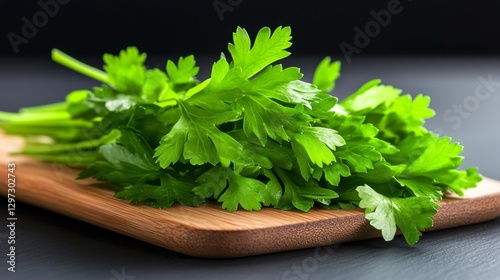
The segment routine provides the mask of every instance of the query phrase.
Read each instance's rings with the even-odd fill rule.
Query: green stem
[[[7,112],[0,111],[0,123],[10,121],[16,118],[20,114],[15,113]]]
[[[64,111],[40,112],[27,112],[25,111],[21,113],[16,113],[4,112],[0,111],[0,120],[4,120],[13,122],[36,121],[42,123],[46,121],[71,120],[71,115]]]
[[[85,140],[79,142],[73,143],[62,143],[48,144],[33,142],[35,143],[29,143],[29,141],[23,151],[18,154],[30,155],[45,154],[54,154],[58,153],[67,152],[84,151],[89,149],[96,148],[102,145],[113,143],[120,137],[120,133],[114,129],[112,132],[97,139]]]
[[[103,71],[88,65],[75,59],[72,57],[57,49],[52,49],[52,59],[56,62],[60,64],[78,72],[92,78],[105,83],[109,84],[108,75]]]
[[[16,127],[23,127],[30,126],[44,128],[66,127],[79,128],[90,128],[94,127],[94,123],[92,122],[80,119],[64,119],[58,120],[59,119],[52,120],[50,119],[46,120],[40,119],[39,120],[29,119],[24,120],[20,119],[18,120],[13,120],[8,123],[9,126]]]
[[[83,137],[81,128],[67,127],[52,127],[48,129],[47,127],[31,126],[3,126],[0,122],[0,128],[5,134],[9,135],[13,135],[26,137],[43,135],[50,137],[59,141],[74,141],[75,139],[79,139]]]
[[[29,107],[21,108],[18,113],[28,113],[32,114],[37,113],[44,113],[57,112],[66,111],[67,109],[67,103],[65,102],[58,102],[60,103],[56,103],[44,105]]]

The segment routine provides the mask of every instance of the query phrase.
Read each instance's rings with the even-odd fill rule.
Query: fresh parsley
[[[200,81],[197,77],[199,70],[193,55],[178,58],[177,62],[168,60],[164,69],[149,69],[145,66],[146,54],[131,46],[117,55],[105,54],[103,70],[89,66],[54,48],[52,55],[53,60],[82,74],[102,82],[101,86],[69,93],[65,102],[21,109],[18,113],[0,112],[0,127],[8,134],[25,136],[28,143],[22,153],[41,159],[85,168],[78,178],[90,177],[108,182],[116,187],[116,197],[138,203],[160,208],[170,207],[175,203],[197,207],[206,201],[220,202],[222,208],[232,211],[240,209],[257,210],[264,206],[287,210],[296,209],[307,212],[314,207],[333,209],[365,208],[369,223],[381,231],[385,240],[392,240],[398,228],[409,244],[417,243],[421,231],[432,226],[432,219],[445,192],[463,194],[463,190],[475,186],[482,179],[475,167],[460,171],[462,147],[447,137],[442,137],[427,130],[423,125],[435,112],[429,108],[430,98],[423,95],[411,96],[378,80],[369,81],[353,94],[339,102],[331,93],[340,74],[340,62],[326,58],[319,63],[311,83],[302,80],[303,75],[297,67],[285,67],[275,62],[290,56],[291,32],[290,27],[278,27],[273,31],[266,27],[261,29],[253,41],[244,28],[237,29],[228,48],[231,59],[222,54],[212,67],[210,78]]]

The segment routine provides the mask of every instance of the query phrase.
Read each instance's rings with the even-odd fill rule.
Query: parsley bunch
[[[260,30],[253,42],[245,29],[237,28],[228,47],[231,61],[224,54],[213,64],[210,78],[200,82],[196,77],[199,70],[192,55],[167,62],[165,69],[147,69],[144,64],[147,56],[131,46],[116,55],[104,54],[104,72],[82,63],[55,49],[51,55],[56,62],[104,83],[99,87],[71,92],[65,102],[23,109],[18,114],[0,112],[0,126],[6,133],[25,136],[27,143],[22,153],[41,159],[85,168],[78,178],[92,177],[116,185],[116,197],[160,208],[169,207],[176,203],[195,207],[207,201],[221,202],[222,208],[232,211],[239,209],[258,210],[265,206],[286,210],[297,209],[305,212],[315,206],[332,209],[364,208],[370,224],[381,231],[385,240],[392,240],[398,227],[410,245],[417,242],[422,230],[432,226],[432,218],[444,193],[450,191],[461,195],[464,189],[476,186],[481,179],[476,169],[459,170],[462,147],[447,137],[441,137],[423,128],[424,120],[434,115],[428,96],[418,95],[413,97],[378,80],[369,81],[356,92],[340,102],[330,94],[339,75],[340,63],[326,58],[317,67],[312,84],[304,81],[298,67],[285,68],[275,62],[289,56],[291,33],[290,27],[279,27],[272,31],[266,27]]]

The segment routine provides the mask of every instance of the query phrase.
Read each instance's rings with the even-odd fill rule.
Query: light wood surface
[[[0,177],[0,194],[6,197],[7,189],[6,171],[8,162],[14,162],[16,166],[16,200],[21,201],[68,216],[154,244],[178,252],[197,257],[220,258],[239,257],[299,249],[380,237],[380,233],[367,223],[362,209],[348,210],[331,210],[315,209],[307,213],[296,211],[283,211],[266,208],[256,212],[238,211],[233,213],[222,210],[217,204],[205,204],[199,207],[174,206],[168,209],[156,209],[146,206],[132,205],[125,201],[113,197],[113,192],[98,185],[103,184],[92,180],[75,180],[78,170],[51,163],[40,162],[27,157],[18,156],[14,157],[8,155],[9,152],[19,150],[22,145],[21,139],[0,135]],[[464,198],[445,198],[434,220],[434,226],[430,231],[487,221],[500,216],[500,182],[485,177],[478,188],[469,190]]]

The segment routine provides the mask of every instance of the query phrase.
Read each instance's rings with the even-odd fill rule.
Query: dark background
[[[7,36],[11,32],[22,36],[23,16],[33,24],[33,16],[42,9],[37,0],[26,1],[14,0],[0,0],[0,56],[15,56],[48,55],[54,46],[74,55],[100,55],[106,52],[115,53],[126,46],[135,45],[148,54],[188,55],[192,53],[196,55],[219,54],[231,39],[231,34],[238,25],[244,27],[253,35],[263,26],[275,27],[281,25],[291,25],[294,44],[291,49],[293,54],[319,54],[339,58],[343,55],[338,44],[345,42],[354,46],[355,26],[362,28],[374,18],[369,12],[387,9],[388,0],[380,1],[269,1],[234,0],[178,1],[58,0],[67,4],[58,4],[59,9],[44,22],[43,16],[38,19],[42,23],[35,35],[19,45],[17,54]],[[499,1],[422,1],[400,0],[401,13],[393,15],[389,24],[381,29],[378,35],[374,36],[359,56],[386,54],[415,55],[499,55],[500,25],[497,20],[500,7]],[[224,3],[230,8],[222,13]],[[221,9],[218,15],[213,3]],[[39,0],[44,3],[57,0]]]

